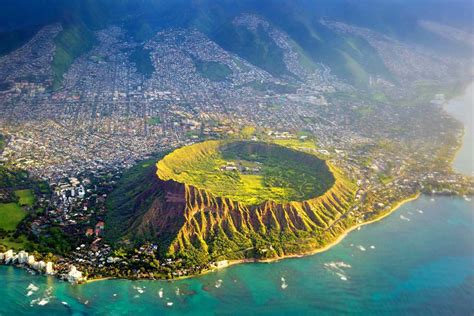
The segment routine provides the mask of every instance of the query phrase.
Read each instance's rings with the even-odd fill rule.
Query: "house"
[[[103,232],[105,227],[105,223],[103,221],[99,221],[95,226],[95,232],[96,236],[100,236]]]

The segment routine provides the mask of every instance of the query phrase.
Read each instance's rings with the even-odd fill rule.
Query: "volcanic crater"
[[[352,204],[355,193],[355,186],[338,168],[313,154],[272,143],[247,141],[224,141],[212,140],[183,147],[172,152],[157,162],[155,171],[129,187],[139,187],[134,196],[133,204],[127,203],[122,207],[117,203],[117,213],[122,213],[124,225],[119,235],[123,238],[144,238],[159,242],[167,257],[200,257],[199,262],[250,258],[265,259],[282,257],[288,255],[306,253],[321,247],[333,240],[352,224],[346,214]]]

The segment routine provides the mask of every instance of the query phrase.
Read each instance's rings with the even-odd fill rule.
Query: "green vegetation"
[[[349,71],[352,77],[352,81],[356,86],[361,87],[367,84],[369,80],[369,75],[361,65],[353,58],[348,54],[344,52],[341,52],[342,56],[344,57],[346,69]]]
[[[29,212],[35,205],[36,201],[36,197],[35,193],[50,194],[51,192],[47,183],[35,181],[31,179],[26,171],[13,169],[4,166],[0,166],[0,245],[17,250],[38,250],[42,252],[48,252],[55,247],[64,248],[61,244],[56,241],[51,243],[54,247],[49,249],[45,245],[41,243],[37,236],[32,234],[29,236],[25,235],[24,225],[23,222],[35,217],[35,212]],[[40,238],[48,238],[48,231],[47,233]]]
[[[72,250],[72,246],[73,242],[70,237],[63,232],[61,228],[53,226],[46,229],[40,236],[33,240],[35,242],[29,244],[29,248],[33,250],[39,251],[41,253],[46,253],[51,252],[55,254],[62,255],[68,254]]]
[[[197,273],[208,265],[211,260],[255,258],[263,259],[310,251],[325,245],[338,236],[337,232],[353,222],[353,218],[343,216],[352,204],[356,187],[340,170],[304,150],[311,152],[316,148],[314,141],[309,139],[280,140],[284,147],[274,143],[255,142],[238,140],[208,141],[180,148],[158,161],[158,171],[152,159],[142,162],[125,172],[114,190],[107,198],[107,237],[117,250],[117,255],[135,258],[139,254],[132,252],[135,246],[148,242],[158,245],[156,256],[150,259],[143,271],[152,272],[155,277],[172,278],[167,269],[154,262],[166,258],[183,259],[173,261],[178,265],[166,266],[170,269],[187,268],[189,274]],[[128,268],[120,272],[116,270],[113,275],[132,275]],[[254,131],[249,126],[243,132],[249,137]],[[219,197],[226,197],[241,203],[232,203]],[[273,199],[278,203],[258,203]]]
[[[17,190],[14,192],[17,197],[19,198],[19,202],[18,202],[20,206],[26,206],[30,207],[33,206],[35,198],[32,190],[30,189],[25,189],[21,190]]]
[[[237,54],[251,63],[263,69],[276,76],[286,75],[290,74],[283,60],[283,51],[260,26],[255,32],[250,31],[244,27],[236,27],[229,22],[218,28],[215,32],[211,34],[211,38],[225,49]]]
[[[160,196],[161,192],[151,191],[150,185],[156,180],[156,161],[163,156],[158,154],[158,156],[141,162],[131,168],[124,173],[118,182],[117,186],[107,198],[106,205],[109,210],[106,218],[107,228],[107,237],[112,240],[118,239],[121,236],[129,233],[133,233],[136,225],[136,219],[141,217],[155,199]],[[143,207],[136,207],[140,202]]]
[[[213,61],[209,61],[195,60],[194,64],[198,73],[202,76],[212,81],[218,82],[226,80],[232,73],[232,71],[227,65],[217,62]]]
[[[28,177],[28,173],[26,171],[18,170],[12,170],[4,166],[0,166],[0,188],[7,188],[7,189],[24,187],[29,186],[31,182]]]
[[[274,144],[268,143],[238,141],[230,142],[208,141],[203,143],[196,144],[176,150],[158,163],[158,175],[165,180],[170,179],[207,190],[217,196],[221,196],[250,205],[258,204],[268,200],[279,202],[294,201],[301,201],[324,194],[334,183],[335,179],[324,161],[313,155]]]
[[[24,189],[13,191],[13,194],[4,194],[3,197],[4,203],[0,203],[0,244],[1,244],[13,249],[24,249],[27,242],[27,237],[17,232],[18,225],[29,215],[25,207],[31,207],[34,203],[34,195],[32,189]]]
[[[152,62],[150,54],[150,50],[146,49],[142,46],[137,46],[129,56],[129,60],[134,63],[136,67],[138,72],[145,76],[147,78],[151,78],[152,75],[155,70],[155,69]]]
[[[64,73],[66,73],[76,58],[88,51],[92,48],[96,41],[93,32],[88,29],[87,27],[82,24],[72,24],[68,25],[65,25],[63,30],[58,34],[54,40],[56,45],[56,51],[52,62],[52,66],[54,75],[53,82],[53,89],[57,89],[60,87]]]
[[[0,247],[2,247],[2,245],[7,249],[19,250],[32,249],[28,247],[32,244],[27,239],[26,235],[21,235],[17,237],[11,236],[9,236],[2,232],[0,232]]]
[[[254,136],[256,132],[256,128],[252,126],[246,126],[242,128],[240,132],[240,137],[244,139],[249,139],[253,136]]]
[[[433,100],[436,94],[444,94],[446,100],[448,100],[462,94],[465,90],[466,86],[466,83],[462,84],[456,83],[458,84],[445,85],[440,85],[431,81],[420,81],[415,83],[415,90],[416,88],[415,99],[411,96],[407,99],[402,100],[399,104],[410,106],[414,104],[421,105],[430,101]]]
[[[246,85],[257,91],[261,91],[264,92],[268,91],[272,91],[279,94],[288,94],[295,93],[297,89],[296,86],[289,84],[281,84],[270,82],[265,82],[253,81],[249,83]]]
[[[161,123],[161,118],[157,116],[153,117],[151,117],[147,119],[147,124],[152,125],[157,125]]]
[[[0,152],[2,152],[6,145],[6,140],[5,136],[0,134]]]
[[[11,202],[13,203],[0,203],[0,228],[8,231],[12,231],[16,229],[17,225],[26,217],[27,213],[18,203]]]
[[[274,143],[287,147],[299,150],[307,151],[310,150],[315,150],[317,147],[314,141],[314,140],[308,138],[303,140],[299,139],[277,139],[273,141]]]

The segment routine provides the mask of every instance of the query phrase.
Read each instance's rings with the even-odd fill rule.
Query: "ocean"
[[[23,270],[0,265],[0,315],[50,315],[54,313],[65,315],[211,315],[285,315],[289,314],[310,315],[474,315],[474,202],[458,197],[422,197],[405,204],[383,220],[363,227],[350,233],[344,240],[326,252],[301,258],[287,259],[271,263],[241,264],[204,275],[179,281],[144,281],[110,280],[94,282],[84,285],[71,285],[51,277],[33,276]],[[463,148],[454,162],[455,169],[466,174],[473,174],[473,133],[472,114],[473,84],[464,95],[450,102],[446,109],[465,122],[466,131]]]

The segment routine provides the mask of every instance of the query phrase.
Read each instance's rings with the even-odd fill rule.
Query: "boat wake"
[[[405,215],[400,215],[400,219],[407,221],[410,221],[410,218],[403,216]]]
[[[38,305],[41,306],[48,304],[53,297],[52,292],[52,287],[48,287],[50,288],[46,289],[41,297],[34,299],[30,302],[30,306]],[[30,284],[30,285],[27,289],[31,287],[30,293],[31,291],[36,292],[38,289],[38,287],[37,287],[32,284]]]
[[[134,286],[133,287],[138,293],[143,294],[145,292],[144,289],[146,287]]]
[[[324,267],[331,272],[339,277],[341,280],[345,281],[349,280],[346,274],[346,269],[350,269],[352,266],[349,264],[342,261],[338,261],[336,262],[332,262],[324,263]]]
[[[357,248],[361,251],[366,251],[366,248],[364,246],[360,245],[358,245]]]

